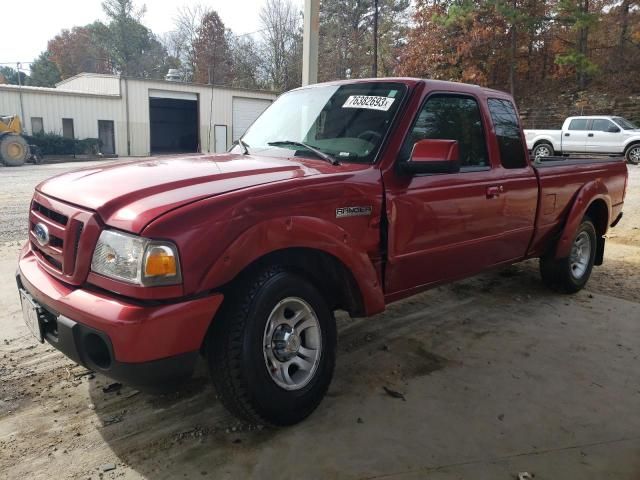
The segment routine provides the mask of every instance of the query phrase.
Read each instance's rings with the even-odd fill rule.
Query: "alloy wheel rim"
[[[545,146],[541,146],[536,149],[536,153],[535,157],[538,158],[542,157],[546,157],[550,156],[550,150]]]
[[[316,313],[309,304],[299,297],[287,297],[278,303],[273,309],[268,318],[263,335],[263,349],[265,364],[271,378],[278,386],[286,390],[298,390],[305,387],[314,376],[320,361],[322,352],[322,338],[320,326]]]
[[[629,156],[633,163],[640,163],[640,145],[639,147],[635,147],[631,149]]]
[[[588,233],[583,231],[576,238],[573,244],[570,256],[570,262],[571,272],[574,278],[579,279],[583,277],[587,270],[591,255],[591,242]]]

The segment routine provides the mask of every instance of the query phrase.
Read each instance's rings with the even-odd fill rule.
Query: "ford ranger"
[[[309,415],[325,395],[335,367],[337,334],[333,311],[343,310],[356,317],[381,313],[387,304],[436,286],[529,258],[539,258],[542,281],[557,291],[571,293],[583,289],[595,265],[602,265],[606,231],[620,220],[627,181],[626,165],[622,159],[553,160],[531,165],[515,105],[509,94],[469,85],[418,79],[394,78],[319,84],[285,93],[261,115],[227,154],[125,161],[65,173],[41,183],[34,192],[29,215],[29,238],[20,254],[17,280],[25,321],[39,341],[47,341],[76,362],[112,378],[146,389],[173,385],[190,374],[199,355],[207,360],[216,392],[227,409],[249,421],[279,425],[294,424]]]
[[[556,155],[581,154],[591,154],[624,155],[627,161],[632,164],[640,164],[640,129],[628,120],[618,116],[580,116],[578,117],[568,117],[565,121],[561,130],[524,130],[527,147],[532,153],[533,159],[549,157]]]

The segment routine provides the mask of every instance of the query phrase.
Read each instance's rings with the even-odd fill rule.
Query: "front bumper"
[[[24,289],[42,309],[39,319],[45,340],[76,362],[112,378],[145,390],[155,390],[190,375],[210,324],[222,302],[223,297],[220,293],[175,303],[141,303],[111,295],[107,292],[71,287],[48,274],[40,267],[36,258],[30,251],[24,250],[21,255],[17,275],[18,287]]]

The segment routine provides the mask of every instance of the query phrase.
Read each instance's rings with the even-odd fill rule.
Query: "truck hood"
[[[192,202],[231,191],[274,182],[314,175],[338,168],[317,160],[290,158],[261,157],[253,155],[223,154],[188,157],[158,158],[127,162],[119,162],[77,170],[54,177],[38,185],[36,189],[43,194],[74,205],[97,212],[105,224],[138,234],[147,224],[164,213]]]

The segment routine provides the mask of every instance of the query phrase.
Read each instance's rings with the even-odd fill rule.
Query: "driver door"
[[[460,154],[460,173],[405,175],[397,168],[384,173],[388,220],[388,262],[385,274],[385,290],[387,295],[400,297],[429,285],[459,278],[478,272],[501,261],[511,254],[501,241],[502,234],[506,227],[502,213],[505,207],[504,198],[500,196],[500,174],[490,163],[486,142],[486,128],[477,99],[471,96],[445,93],[433,95],[426,100],[400,153],[399,162],[407,161],[415,142],[426,138],[457,140]]]

